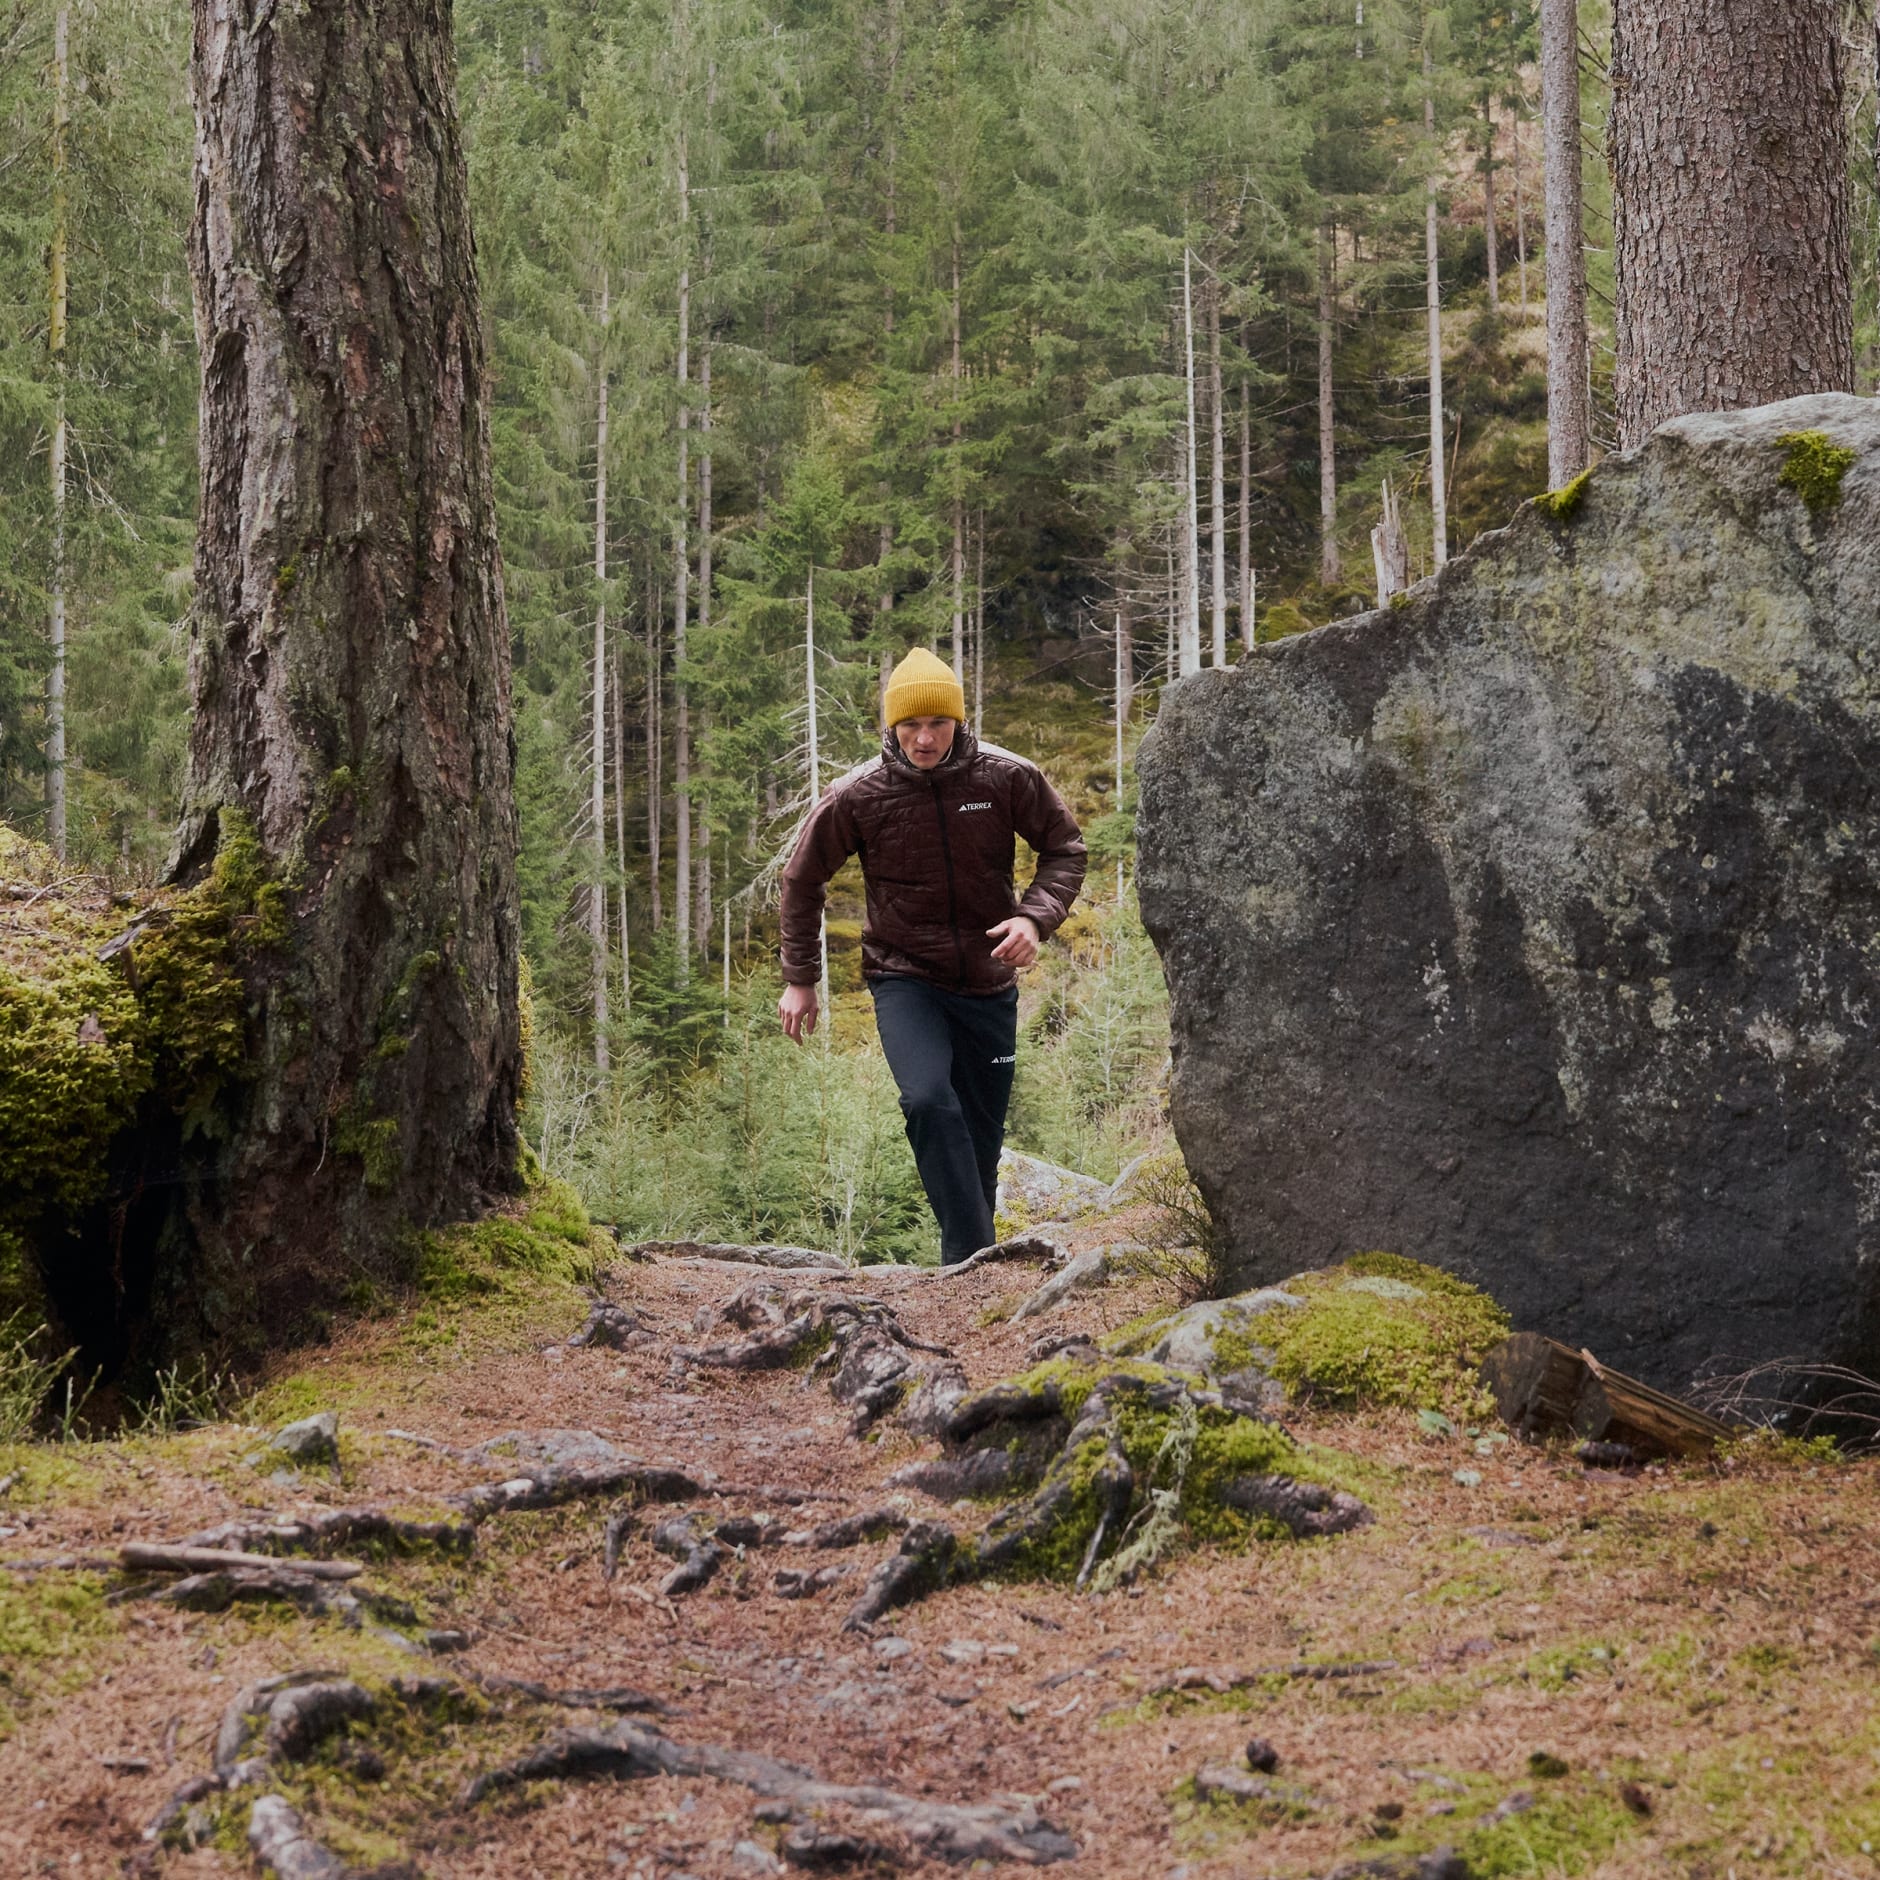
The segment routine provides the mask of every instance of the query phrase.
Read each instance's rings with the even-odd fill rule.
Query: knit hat
[[[963,722],[966,715],[963,683],[945,663],[924,648],[915,648],[894,669],[885,692],[883,707],[884,724],[890,727],[909,719],[925,717],[947,717]]]

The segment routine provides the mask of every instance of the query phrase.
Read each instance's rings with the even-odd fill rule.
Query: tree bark
[[[678,496],[674,524],[674,655],[675,903],[677,970],[682,981],[689,976],[692,866],[690,781],[691,749],[689,694],[683,674],[687,653],[689,567],[687,541],[687,518],[690,505],[688,407],[690,294],[689,237],[689,175],[687,138],[682,126],[677,150],[680,241],[676,375],[678,388]]]
[[[1201,666],[1198,566],[1197,430],[1196,385],[1191,254],[1184,246],[1183,263],[1183,304],[1186,413],[1183,462],[1184,496],[1182,526],[1182,604],[1179,651],[1180,677],[1199,671]]]
[[[1561,489],[1584,471],[1592,461],[1582,175],[1581,108],[1578,56],[1577,0],[1540,0],[1549,466],[1549,486]]]
[[[1516,215],[1519,311],[1521,321],[1525,324],[1529,311],[1527,232],[1520,99],[1517,95],[1511,119],[1512,167]]]
[[[606,740],[607,620],[605,585],[607,577],[606,504],[608,430],[608,379],[604,365],[599,375],[596,433],[597,449],[594,540],[594,568],[597,592],[592,657],[591,730],[591,822],[589,916],[595,1066],[601,1073],[609,1070],[609,945],[606,898]],[[603,333],[606,325],[606,291],[601,308]]]
[[[1211,449],[1210,476],[1211,585],[1211,649],[1213,665],[1218,668],[1227,664],[1224,425],[1220,314],[1220,283],[1218,275],[1211,269],[1207,288]]]
[[[1640,445],[1660,423],[1685,412],[1741,409],[1804,393],[1853,390],[1849,133],[1841,32],[1843,0],[1622,0],[1615,10],[1609,153],[1613,176],[1616,334],[1615,390],[1621,449]]]
[[[224,1150],[185,1191],[204,1270],[195,1277],[203,1317],[264,1339],[288,1335],[348,1277],[396,1268],[415,1226],[468,1213],[516,1180],[519,932],[508,633],[491,480],[485,361],[447,10],[427,0],[324,0],[247,15],[224,0],[196,0],[192,74],[198,128],[190,250],[203,374],[189,777],[173,875],[193,880],[245,825],[285,890],[285,937],[256,971],[251,1068]]]
[[[1251,447],[1250,390],[1244,380],[1240,390],[1239,413],[1238,545],[1239,559],[1237,595],[1241,644],[1245,650],[1252,650],[1256,638],[1256,616],[1251,539]]]
[[[712,429],[711,388],[712,351],[708,336],[701,350],[699,423],[701,435],[699,474],[697,601],[698,627],[704,634],[711,626],[713,563],[713,466],[710,437]],[[702,817],[699,833],[695,898],[695,943],[702,958],[708,958],[712,920],[712,883],[709,817]]]
[[[650,924],[655,934],[664,927],[662,884],[663,782],[663,649],[662,644],[663,598],[655,581],[649,593],[646,632],[645,748],[647,775],[646,805]]]
[[[1334,296],[1334,231],[1328,219],[1320,225],[1318,260],[1318,408],[1320,507],[1320,580],[1323,587],[1333,588],[1340,582],[1341,572],[1337,535],[1337,492],[1334,417],[1333,348]]]
[[[68,307],[67,244],[67,132],[69,125],[69,6],[60,5],[55,12],[50,192],[51,226],[48,253],[49,320],[48,349],[56,382],[54,423],[50,447],[52,530],[45,775],[48,846],[62,863],[67,857],[66,698],[66,569],[67,433],[64,355]]]
[[[1438,570],[1447,564],[1447,495],[1437,190],[1434,169],[1426,190],[1425,213],[1426,253],[1426,299],[1430,387],[1429,422],[1431,461],[1432,560]],[[1435,127],[1431,56],[1426,46],[1423,54],[1425,131],[1434,144]]]
[[[1483,168],[1488,309],[1492,313],[1500,313],[1498,226],[1494,180],[1496,128],[1491,94],[1485,93],[1483,98],[1484,114],[1484,145]]]

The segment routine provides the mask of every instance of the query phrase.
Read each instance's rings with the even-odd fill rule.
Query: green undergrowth
[[[1786,433],[1776,441],[1787,453],[1777,482],[1796,493],[1817,520],[1840,503],[1844,477],[1857,461],[1856,451],[1834,443],[1827,433],[1817,430]]]
[[[1478,1373],[1483,1357],[1510,1332],[1508,1315],[1484,1292],[1436,1269],[1397,1255],[1373,1252],[1359,1255],[1337,1267],[1287,1280],[1284,1289],[1305,1302],[1301,1308],[1277,1307],[1250,1322],[1244,1342],[1272,1351],[1274,1375],[1294,1399],[1339,1408],[1386,1406],[1445,1409],[1464,1416],[1483,1416],[1490,1407]]]

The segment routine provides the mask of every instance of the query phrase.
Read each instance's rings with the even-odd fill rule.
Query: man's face
[[[957,722],[950,717],[921,717],[898,722],[893,729],[900,750],[910,763],[923,770],[930,770],[943,763],[952,748]]]

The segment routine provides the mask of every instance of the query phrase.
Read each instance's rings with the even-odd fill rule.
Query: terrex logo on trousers
[[[984,802],[974,802],[961,804],[959,808],[960,814],[972,811],[990,811],[995,806],[989,801]]]
[[[995,1057],[988,1061],[993,1065],[1000,1065],[1015,1064],[1016,1060],[1015,1054]]]

